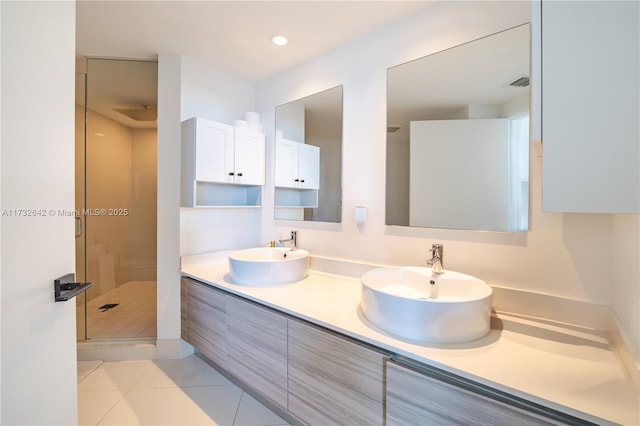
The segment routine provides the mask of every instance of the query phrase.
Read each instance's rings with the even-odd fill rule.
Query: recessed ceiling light
[[[287,44],[288,44],[288,40],[285,36],[279,35],[274,35],[271,40],[274,44],[278,46],[283,46]]]

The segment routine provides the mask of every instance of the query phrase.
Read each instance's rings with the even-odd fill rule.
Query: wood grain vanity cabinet
[[[351,341],[327,331],[290,319],[289,324],[289,392],[288,405],[289,413],[306,424],[315,425],[379,425],[383,424],[384,388],[384,367],[386,355],[382,353]]]
[[[519,425],[526,426],[579,424],[586,425],[590,423],[559,414],[555,419],[550,417],[551,411],[542,408],[542,414],[535,414],[533,404],[521,401],[522,409],[488,396],[494,391],[488,389],[476,391],[472,388],[479,385],[451,376],[438,377],[439,373],[427,374],[389,360],[386,369],[386,426],[428,424],[438,425],[445,424],[461,424],[479,426]],[[461,383],[454,384],[457,379]]]
[[[212,361],[223,367],[227,365],[227,343],[225,293],[210,286],[182,276],[181,281],[182,290],[186,290],[186,313],[185,311],[187,341]]]
[[[591,425],[585,421],[441,370],[385,351],[245,299],[183,276],[181,281],[182,319],[182,336],[208,358],[298,423],[313,425],[423,425],[460,424],[484,426],[511,425],[533,426],[546,425]]]
[[[181,289],[180,293],[181,307],[181,339],[187,342],[190,341],[188,333],[188,310],[187,305],[188,295],[189,281],[182,277],[180,285]]]
[[[235,376],[281,408],[286,410],[287,404],[287,317],[271,310],[233,296],[227,296],[228,357],[228,370]]]

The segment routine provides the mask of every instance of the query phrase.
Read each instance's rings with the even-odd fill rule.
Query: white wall
[[[181,79],[181,59],[180,55],[160,53],[158,60],[158,126],[157,225],[157,318],[158,358],[175,357],[180,350],[180,287],[179,283],[180,253],[180,216],[179,212],[180,194],[180,101]]]
[[[1,298],[1,378],[2,396],[1,405],[1,424],[75,424],[77,420],[75,302],[55,303],[53,299],[53,279],[75,270],[74,218],[49,213],[49,209],[74,209],[74,131],[75,1],[60,2],[1,2],[2,60],[2,131],[1,199],[2,209],[45,209],[45,217],[2,216]]]
[[[385,184],[386,68],[529,21],[531,12],[529,2],[442,2],[421,13],[259,84],[256,97],[259,110],[270,124],[276,106],[340,84],[344,84],[343,224],[335,227],[306,222],[274,223],[268,204],[264,208],[262,240],[268,240],[290,229],[299,229],[300,246],[317,255],[388,264],[424,265],[428,248],[435,242],[443,243],[446,251],[446,267],[478,276],[491,284],[549,294],[608,305],[612,304],[612,286],[626,287],[612,283],[611,267],[612,259],[608,250],[596,250],[604,244],[609,246],[612,236],[612,215],[546,214],[541,212],[541,161],[533,156],[531,172],[531,219],[529,232],[513,234],[384,226],[385,202]],[[368,205],[368,222],[360,230],[353,220],[354,204]],[[270,167],[273,129],[267,127],[268,156],[266,164]],[[616,311],[630,310],[634,305],[630,300],[621,300]],[[623,323],[630,333],[637,329],[627,318]]]
[[[410,226],[424,226],[440,228],[493,230],[509,230],[508,210],[509,168],[509,123],[507,119],[489,118],[485,119],[435,120],[410,121]]]

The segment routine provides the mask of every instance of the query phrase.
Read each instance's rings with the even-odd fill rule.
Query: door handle
[[[76,223],[75,234],[75,238],[79,238],[82,234],[82,221],[81,217],[77,216],[75,218]]]

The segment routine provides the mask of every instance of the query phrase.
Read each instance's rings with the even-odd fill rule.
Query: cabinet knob
[[[233,172],[229,172],[228,174],[229,176],[233,176],[236,174]]]
[[[236,176],[241,176],[239,177],[243,176],[243,173],[241,172],[236,174],[238,175]]]
[[[302,182],[302,183],[306,181],[303,179],[301,179],[300,182]]]
[[[295,182],[299,182],[301,180],[297,179],[292,180]]]

